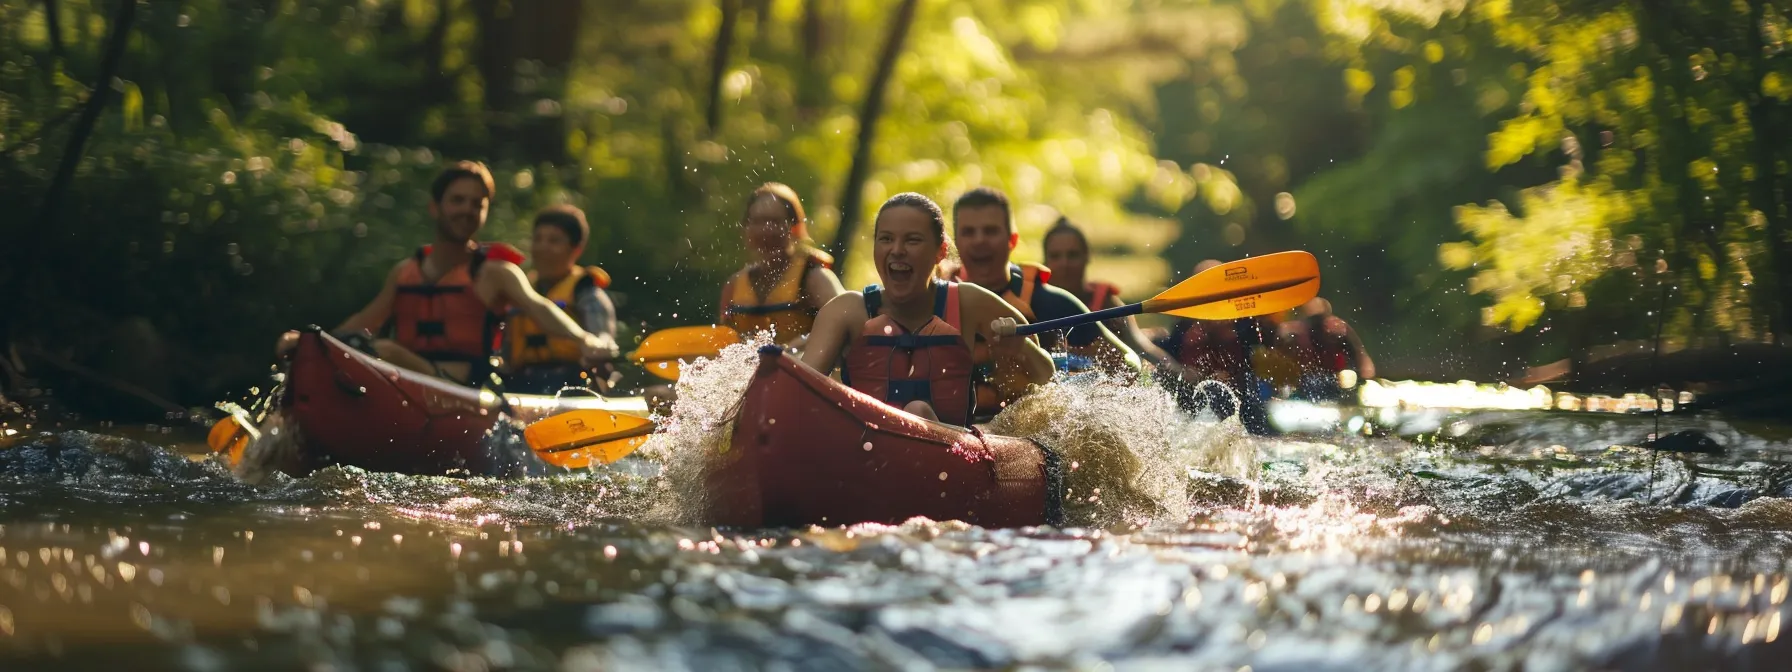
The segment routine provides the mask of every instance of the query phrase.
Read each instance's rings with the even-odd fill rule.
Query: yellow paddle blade
[[[1319,287],[1319,266],[1312,253],[1296,250],[1249,258],[1208,269],[1174,286],[1145,302],[1144,312],[1160,313],[1202,320],[1227,320],[1279,312],[1298,306],[1316,297]]]
[[[647,336],[635,350],[627,355],[628,359],[639,364],[653,375],[668,380],[676,380],[679,376],[679,360],[691,360],[702,357],[713,358],[718,356],[723,348],[741,342],[741,337],[733,328],[717,325],[701,325],[667,329],[655,332]]]
[[[632,452],[644,443],[655,427],[648,418],[602,410],[575,410],[555,415],[533,423],[525,428],[524,437],[529,446],[547,463],[567,468],[583,468],[595,461],[601,464],[609,464]]]

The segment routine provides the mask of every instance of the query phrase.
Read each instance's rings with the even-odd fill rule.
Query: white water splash
[[[665,493],[652,510],[651,519],[674,524],[701,524],[707,496],[705,471],[709,455],[724,448],[731,439],[735,414],[759,361],[758,348],[772,343],[770,334],[751,335],[746,342],[728,346],[715,359],[703,358],[683,365],[675,389],[676,398],[670,416],[654,415],[659,428],[637,453],[664,465],[660,487]]]
[[[1057,450],[1065,468],[1067,522],[1076,525],[1099,525],[1120,522],[1141,524],[1156,520],[1186,520],[1189,510],[1186,489],[1191,468],[1243,479],[1255,476],[1256,445],[1235,417],[1219,422],[1200,420],[1179,412],[1172,394],[1150,383],[1127,383],[1099,375],[1086,375],[1045,386],[1003,410],[989,425],[991,432],[1029,438]]]

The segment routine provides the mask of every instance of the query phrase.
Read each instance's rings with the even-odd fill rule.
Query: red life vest
[[[1335,373],[1354,368],[1354,351],[1345,336],[1328,334],[1325,330],[1324,319],[1338,319],[1327,316],[1319,320],[1305,319],[1300,328],[1295,330],[1295,339],[1301,365],[1303,369]]]
[[[847,352],[842,370],[843,381],[853,388],[898,407],[917,400],[929,403],[942,423],[969,425],[972,408],[972,352],[963,344],[958,283],[936,281],[934,316],[919,331],[911,332],[889,316],[881,314],[881,288],[874,284],[863,291],[869,318]]]
[[[1111,298],[1119,295],[1120,291],[1116,285],[1099,281],[1090,281],[1086,283],[1087,291],[1087,307],[1092,311],[1100,310],[1107,307],[1107,303]]]
[[[400,268],[392,316],[395,323],[395,342],[427,360],[438,362],[464,362],[474,365],[473,379],[480,378],[497,346],[498,329],[503,320],[503,313],[486,305],[475,292],[473,278],[486,260],[494,258],[515,263],[523,260],[521,253],[504,244],[481,244],[472,254],[468,262],[451,270],[431,284],[422,275],[422,265],[432,246],[423,246]]]
[[[1211,373],[1226,372],[1238,380],[1248,365],[1244,348],[1236,333],[1236,325],[1229,321],[1213,321],[1193,320],[1187,323],[1179,343],[1176,358],[1180,364],[1202,371]]]

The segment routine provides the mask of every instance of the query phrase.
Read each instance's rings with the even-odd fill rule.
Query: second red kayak
[[[394,366],[355,349],[315,327],[304,330],[290,362],[281,403],[301,433],[302,450],[278,469],[299,475],[336,463],[374,471],[411,474],[518,477],[548,472],[548,467],[523,443],[519,432],[508,431],[498,425],[505,415],[525,424],[567,410],[599,409],[645,417],[648,411],[645,399],[586,396],[499,395]]]

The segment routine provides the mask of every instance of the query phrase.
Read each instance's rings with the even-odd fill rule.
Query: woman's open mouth
[[[904,262],[896,261],[887,261],[884,268],[887,281],[891,284],[905,283],[911,279],[915,272],[913,265]]]

